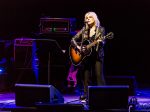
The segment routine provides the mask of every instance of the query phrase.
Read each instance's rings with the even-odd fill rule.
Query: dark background
[[[114,32],[114,39],[108,40],[105,49],[105,65],[106,75],[123,75],[136,76],[139,86],[150,86],[149,81],[150,70],[149,69],[150,57],[149,53],[150,43],[149,45],[150,38],[149,40],[150,12],[150,0],[73,0],[52,0],[0,0],[0,38],[3,40],[10,40],[14,39],[16,35],[31,35],[36,38],[35,34],[39,32],[39,23],[41,17],[53,17],[68,18],[72,17],[77,19],[77,29],[80,29],[83,25],[84,14],[88,11],[95,11],[98,15],[101,22],[101,25],[105,27],[107,33],[111,31]]]

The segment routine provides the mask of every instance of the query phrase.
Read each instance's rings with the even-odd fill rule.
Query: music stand
[[[39,82],[42,83],[50,84],[51,74],[51,68],[55,66],[55,67],[57,66],[64,65],[65,61],[65,57],[63,52],[60,46],[57,42],[56,40],[50,39],[35,39],[36,44],[37,48],[37,56],[39,59]],[[44,77],[44,75],[46,75],[47,73],[47,76]]]

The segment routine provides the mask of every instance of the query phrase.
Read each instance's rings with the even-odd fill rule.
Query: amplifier
[[[16,38],[14,41],[14,45],[17,46],[32,46],[33,39],[32,38],[28,38],[24,37],[22,38]]]
[[[15,67],[18,68],[31,68],[32,66],[32,58],[33,52],[32,54],[33,50],[32,52],[33,44],[33,40],[32,38],[22,37],[23,38],[18,38],[14,39],[14,53]]]
[[[72,32],[75,28],[75,24],[76,20],[75,18],[40,18],[40,33],[44,34],[47,33],[45,34],[50,33],[68,33]]]

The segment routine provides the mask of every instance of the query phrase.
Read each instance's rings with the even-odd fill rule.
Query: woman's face
[[[93,17],[94,16],[88,15],[85,17],[85,22],[89,25],[94,25],[95,23],[95,21]]]

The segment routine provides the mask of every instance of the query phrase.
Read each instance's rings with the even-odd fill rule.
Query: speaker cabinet
[[[118,86],[114,85],[109,85],[111,86],[89,86],[88,89],[88,100],[89,108],[93,110],[111,109],[127,109],[128,103],[128,92],[129,86],[125,85],[123,86],[122,84],[121,86],[117,85]]]
[[[64,103],[64,99],[60,92],[53,86],[51,85],[46,85],[30,84],[15,84],[15,101],[17,102],[15,102],[17,106],[35,106],[36,104],[40,104],[44,103],[53,104]]]
[[[8,89],[7,86],[8,81],[7,83],[8,74],[0,74],[0,93],[1,91],[5,91]]]
[[[31,68],[32,66],[32,40],[31,38],[27,38],[23,37],[25,38],[16,38],[14,41],[14,53],[15,67],[18,68]]]

